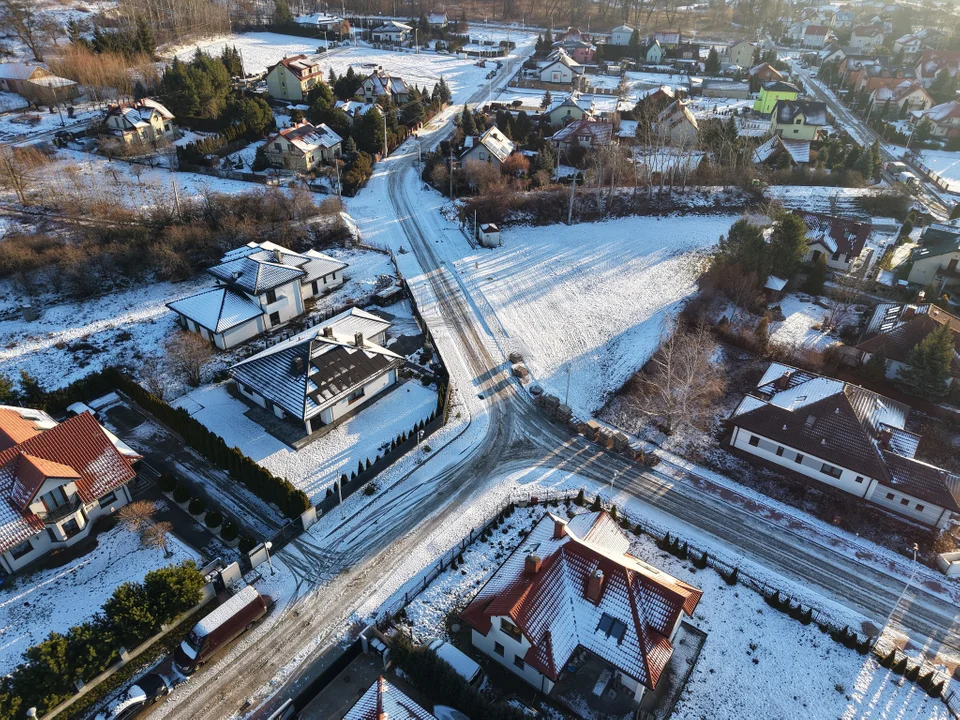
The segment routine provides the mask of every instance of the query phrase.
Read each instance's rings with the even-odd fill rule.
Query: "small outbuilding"
[[[478,238],[481,246],[489,248],[502,246],[501,233],[499,228],[496,224],[490,223],[484,223],[479,226],[478,231]]]

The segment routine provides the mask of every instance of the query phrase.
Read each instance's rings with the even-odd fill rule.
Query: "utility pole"
[[[383,156],[385,159],[388,153],[387,144],[387,136],[386,115],[386,111],[382,112],[383,122],[383,129],[384,133],[383,146]]]
[[[569,408],[569,395],[571,379],[571,367],[568,361],[566,370],[567,372],[567,379],[565,396],[564,405],[567,405]]]
[[[50,87],[53,95],[54,105],[56,106],[59,116],[62,128],[65,124],[58,100],[57,101],[56,89],[55,85],[51,83]]]
[[[454,169],[453,148],[453,144],[451,140],[450,145],[450,160],[449,183],[450,185],[449,196],[452,201],[454,197]]]
[[[344,517],[342,505],[342,497],[341,480],[337,480],[336,483],[337,487],[338,499],[338,503],[340,514],[340,519],[343,521]]]
[[[576,180],[576,174],[572,175],[571,192],[569,203],[567,224],[570,225],[572,224],[572,213],[573,209],[574,199]],[[569,385],[569,376],[568,378],[568,387]]]
[[[182,221],[182,215],[179,194],[175,178],[172,182],[175,201],[175,205],[178,217],[178,219]]]

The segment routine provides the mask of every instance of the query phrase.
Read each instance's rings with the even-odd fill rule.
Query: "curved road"
[[[475,392],[483,398],[470,421],[483,436],[421,484],[429,486],[429,503],[416,488],[394,492],[387,488],[354,517],[346,519],[330,548],[299,538],[279,554],[298,579],[298,598],[271,618],[267,630],[175,693],[175,705],[168,703],[158,713],[198,720],[222,718],[246,712],[262,717],[287,697],[292,697],[317,674],[323,656],[358,609],[379,590],[382,578],[396,565],[396,558],[412,553],[433,532],[466,510],[476,489],[496,478],[523,471],[556,469],[604,483],[616,476],[616,487],[681,520],[748,559],[820,592],[883,625],[904,589],[903,581],[853,560],[826,544],[817,544],[766,518],[762,508],[749,510],[698,490],[694,483],[679,482],[662,473],[643,470],[556,425],[539,413],[509,374],[510,367],[490,333],[498,323],[480,297],[475,303],[439,256],[411,195],[416,152],[401,149],[389,161],[389,198],[404,233],[437,300],[444,327],[431,330],[452,346],[468,376],[454,378],[461,393]],[[945,647],[960,653],[957,607],[921,589],[913,589],[901,604],[897,624],[931,653]],[[259,708],[249,699],[262,688],[269,687],[274,696]],[[482,87],[471,101],[484,100],[488,88]]]

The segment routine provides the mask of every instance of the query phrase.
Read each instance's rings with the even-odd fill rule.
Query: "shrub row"
[[[24,662],[0,681],[0,718],[25,717],[28,708],[35,706],[40,716],[76,693],[76,680],[88,682],[105,670],[118,659],[120,647],[133,649],[160,631],[161,625],[170,623],[199,602],[205,581],[192,560],[181,564],[147,572],[143,582],[128,582],[117,587],[111,597],[93,618],[72,628],[64,635],[54,632],[44,641],[26,650],[23,655]]]
[[[191,498],[189,489],[177,483],[176,478],[170,475],[164,474],[158,478],[158,488],[165,493],[171,493],[175,502],[182,504],[189,501],[188,510],[193,515],[198,515],[206,511],[206,502],[200,498]],[[204,523],[208,528],[214,530],[221,527],[220,533],[221,537],[228,542],[233,540],[237,537],[238,531],[237,525],[232,521],[226,519],[220,510],[209,510],[204,519]]]
[[[285,479],[277,477],[244,455],[236,448],[229,448],[221,437],[212,432],[182,409],[174,408],[150,393],[121,373],[114,371],[117,377],[117,386],[136,402],[183,437],[187,444],[216,465],[229,472],[231,476],[264,501],[276,505],[285,516],[291,519],[298,517],[310,506],[307,496]]]
[[[915,682],[933,698],[940,698],[945,685],[944,679],[937,680],[934,670],[921,674],[921,665],[917,663],[910,665],[907,656],[903,655],[900,660],[896,659],[897,650],[893,649],[878,661],[881,666],[891,670],[897,674],[902,675],[911,682]]]

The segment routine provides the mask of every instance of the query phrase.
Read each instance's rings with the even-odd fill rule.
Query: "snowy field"
[[[0,374],[17,379],[21,369],[29,372],[48,390],[65,386],[90,373],[117,363],[134,363],[139,357],[156,353],[175,328],[175,315],[164,306],[175,298],[195,293],[212,284],[211,278],[201,277],[179,284],[162,282],[133,287],[88,300],[45,305],[42,300],[38,303],[42,310],[40,319],[29,322],[8,312],[9,319],[0,320]],[[11,290],[8,282],[3,282],[4,295],[12,301],[20,297]]]
[[[471,292],[489,303],[513,343],[523,350],[534,380],[563,399],[569,366],[572,375],[570,406],[585,415],[602,406],[607,395],[621,386],[649,357],[657,346],[667,316],[678,311],[682,302],[694,292],[701,257],[736,220],[735,215],[655,218],[637,217],[613,220],[603,223],[506,229],[503,233],[504,247],[471,255],[456,264]]]
[[[112,594],[115,588],[124,582],[141,581],[148,571],[191,559],[199,561],[199,556],[174,537],[170,537],[171,558],[164,558],[162,550],[142,546],[136,536],[118,526],[98,536],[96,549],[61,567],[40,571],[18,578],[0,591],[0,672],[7,673],[19,663],[21,654],[29,647],[41,641],[51,632],[66,632],[71,627],[91,617]]]
[[[780,201],[787,208],[842,216],[860,220],[870,219],[869,215],[859,208],[857,202],[858,198],[877,194],[877,188],[846,188],[834,186],[769,186],[763,191],[768,199]]]
[[[91,121],[104,115],[103,109],[95,107],[93,103],[78,101],[66,103],[61,107],[62,113],[55,112],[51,113],[45,108],[42,112],[36,109],[25,110],[23,105],[13,105],[9,109],[16,110],[0,115],[0,141],[13,142],[31,138],[39,133],[52,133],[60,129],[79,130]],[[1,92],[3,105],[0,110],[8,110],[9,97],[18,98],[19,96]],[[72,104],[75,108],[74,118],[70,118],[64,106]]]
[[[400,75],[407,83],[430,89],[442,76],[452,91],[454,104],[461,103],[483,83],[488,69],[477,67],[473,59],[460,59],[452,55],[402,53],[363,47],[341,47],[333,50],[321,60],[325,78],[330,68],[340,76],[351,66],[362,75],[367,75],[379,64],[390,73]],[[301,53],[308,54],[315,53],[322,40],[271,33],[250,33],[221,38],[174,51],[178,57],[187,61],[199,47],[205,53],[219,55],[225,46],[235,46],[242,53],[245,72],[250,73],[262,72],[286,56]]]
[[[247,406],[229,394],[223,384],[198,388],[172,403],[185,408],[195,418],[224,439],[228,446],[236,446],[246,455],[278,476],[284,477],[306,493],[313,503],[320,502],[326,489],[344,473],[348,475],[356,470],[359,462],[372,461],[387,450],[392,440],[429,416],[437,406],[437,394],[435,388],[426,388],[416,380],[410,380],[362,409],[357,414],[322,437],[296,452],[266,432],[259,424],[244,415]]]
[[[760,595],[740,585],[730,587],[713,569],[697,570],[690,561],[683,561],[658,549],[652,537],[633,538],[630,552],[644,561],[702,589],[704,594],[691,622],[708,634],[703,650],[672,717],[678,720],[700,720],[704,718],[763,718],[771,720],[791,720],[795,718],[898,720],[909,718],[947,720],[950,712],[939,700],[930,699],[920,687],[833,641],[813,625],[805,626],[768,606]],[[487,542],[475,541],[463,554],[463,563],[441,575],[407,607],[407,616],[418,641],[445,636],[444,621],[449,610],[463,608],[519,541],[518,531],[529,530],[547,509],[566,518],[568,510],[561,508],[520,508]]]
[[[922,163],[935,173],[941,176],[948,184],[948,190],[952,192],[960,192],[960,152],[953,152],[938,150],[923,150],[920,154],[920,159]]]

